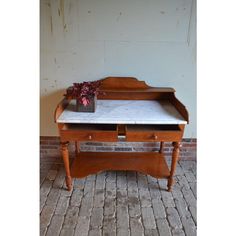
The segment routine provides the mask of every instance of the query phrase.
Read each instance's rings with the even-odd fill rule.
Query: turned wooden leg
[[[172,144],[174,148],[173,147],[172,157],[171,168],[170,175],[168,181],[168,191],[171,191],[171,188],[174,182],[173,176],[174,176],[175,171],[178,159],[179,159],[179,154],[180,142],[173,142]]]
[[[72,180],[70,174],[69,156],[68,147],[68,142],[62,142],[61,145],[61,151],[64,163],[65,170],[66,174],[65,181],[66,179],[66,185],[69,192],[72,188]]]
[[[183,147],[182,146],[181,142],[180,144],[179,142],[179,148]],[[180,155],[178,155],[178,160],[176,161],[180,161]]]
[[[164,146],[164,142],[160,142],[160,146],[159,153],[163,153]]]

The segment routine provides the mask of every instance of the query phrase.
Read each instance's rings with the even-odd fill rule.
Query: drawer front
[[[61,141],[105,141],[110,142],[117,141],[117,136],[118,138],[117,131],[95,131],[91,130],[87,131],[86,130],[80,131],[64,130],[61,130],[60,134],[61,138]]]
[[[139,142],[149,142],[170,141],[181,141],[182,137],[182,132],[180,131],[150,131],[146,132],[142,131],[143,132],[137,131],[127,131],[126,134],[126,141],[130,142],[134,141],[135,142],[141,141]]]
[[[156,142],[165,141],[169,142],[176,141],[181,141],[183,134],[183,129],[177,125],[127,125],[126,128],[126,140],[132,142],[132,141],[136,142],[140,141],[141,142]]]

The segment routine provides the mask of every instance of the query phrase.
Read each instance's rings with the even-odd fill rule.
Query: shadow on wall
[[[48,94],[44,96],[42,95],[40,98],[40,135],[47,136],[58,136],[57,131],[57,126],[54,122],[54,112],[58,103],[62,100],[64,96],[63,96],[66,90],[65,89],[61,89],[54,92]]]

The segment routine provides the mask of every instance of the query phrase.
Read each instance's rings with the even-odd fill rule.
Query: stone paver
[[[120,189],[126,189],[127,187],[127,183],[126,172],[124,171],[118,171],[117,174],[117,188]]]
[[[196,234],[196,227],[193,220],[191,219],[193,218],[188,218],[182,217],[181,219],[185,233],[187,234],[185,235],[191,236],[195,236]]]
[[[172,207],[169,207],[165,210],[167,210],[167,218],[171,227],[171,228],[175,229],[182,228],[182,226],[180,218],[178,213],[176,209]]]
[[[172,193],[171,192],[163,191],[161,192],[162,198],[162,200],[165,207],[175,207],[175,204]]]
[[[94,209],[93,207],[91,218],[90,227],[93,228],[100,228],[102,227],[103,217],[103,208],[99,208],[95,207]]]
[[[51,219],[53,215],[54,210],[54,206],[48,206],[46,204],[42,210],[40,217],[40,236],[41,236],[45,235],[47,227],[49,226]]]
[[[145,229],[145,236],[159,236],[159,234],[157,230],[158,229]]]
[[[197,189],[196,182],[193,182],[189,183],[191,189],[196,199],[197,197]]]
[[[84,193],[83,190],[75,188],[74,187],[73,192],[70,199],[70,205],[75,206],[80,206],[82,198]]]
[[[130,218],[130,224],[131,236],[142,235],[144,235],[144,228],[142,222],[141,217],[137,218]]]
[[[191,213],[191,215],[195,223],[195,226],[197,222],[196,213],[196,206],[190,206],[189,209]],[[188,218],[188,217],[187,216],[187,218]]]
[[[104,216],[106,216],[111,217],[109,218],[115,217],[116,211],[116,204],[115,199],[111,198],[107,198],[105,202],[104,209]]]
[[[190,211],[188,210],[188,206],[187,204],[183,198],[179,198],[175,199],[175,204],[178,211],[179,216],[182,217],[186,217],[186,218],[190,217]]]
[[[47,197],[51,189],[52,185],[52,181],[45,179],[46,180],[42,183],[40,191],[40,212],[42,211],[43,207],[44,206],[46,201],[47,201]]]
[[[128,200],[129,216],[132,217],[137,217],[141,215],[141,209],[139,197],[138,192],[138,190],[134,188],[129,188],[128,191]]]
[[[130,236],[130,230],[128,229],[117,228],[117,236]]]
[[[64,216],[58,215],[54,215],[51,220],[51,222],[48,228],[46,236],[52,236],[59,235],[61,230],[64,219]]]
[[[65,172],[63,166],[61,166],[53,183],[53,187],[55,188],[59,188],[60,189],[63,185],[65,181]]]
[[[85,180],[87,179],[83,178],[81,179],[75,179],[74,182],[74,188],[79,190],[83,190],[84,188]]]
[[[185,187],[183,187],[182,190],[183,195],[186,201],[189,206],[196,206],[196,200],[192,192],[192,190]]]
[[[91,235],[98,236],[167,236],[195,236],[197,228],[196,207],[196,163],[193,161],[180,161],[177,165],[177,170],[174,178],[176,182],[171,192],[167,192],[167,181],[163,179],[159,179],[140,173],[133,171],[106,171],[80,179],[73,179],[73,189],[70,193],[66,190],[65,179],[65,172],[62,164],[55,164],[41,163],[40,188],[40,236],[87,236]]]
[[[78,216],[79,208],[75,206],[69,206],[67,212],[65,216],[64,222],[64,226],[66,227],[75,228],[76,224],[77,224],[77,220]]]
[[[165,218],[166,217],[166,213],[164,205],[162,201],[160,200],[162,199],[152,199],[152,204],[154,213],[154,217],[157,219],[161,218]]]
[[[82,197],[81,205],[79,213],[79,216],[90,216],[92,211],[93,203],[93,197],[90,195],[86,196],[85,195],[83,199]]]
[[[53,187],[47,197],[46,204],[47,205],[56,206],[60,195],[60,193],[59,189],[55,189]]]
[[[183,230],[181,229],[173,229],[172,231],[172,235],[175,236],[185,236],[185,234]]]
[[[59,201],[58,199],[57,205],[55,210],[55,214],[61,215],[65,215],[67,211],[67,209],[69,205],[70,198],[68,197],[60,196]]]
[[[150,192],[150,195],[152,199],[160,199],[161,197],[161,193],[157,183],[157,179],[153,177],[149,176],[147,176],[148,178],[148,188]]]
[[[94,206],[99,207],[104,207],[105,194],[105,190],[103,189],[95,189],[94,198]]]
[[[156,228],[155,217],[154,219],[153,209],[150,207],[144,207],[146,208],[142,208],[142,216],[143,224],[145,229],[154,229]]]
[[[97,228],[94,229],[94,228],[90,230],[89,229],[89,234],[87,235],[92,236],[102,236],[102,230]]]
[[[75,230],[75,236],[87,236],[89,232],[90,218],[88,217],[81,217],[79,216],[77,220],[77,224]]]
[[[158,219],[157,222],[157,226],[160,236],[171,236],[171,230],[168,223],[166,219],[165,218],[163,219]]]
[[[139,192],[139,196],[142,208],[143,207],[151,207],[152,203],[151,202],[151,198],[149,190],[148,192],[148,187],[144,192],[144,190],[140,190]]]
[[[116,234],[116,219],[115,217],[105,216],[104,215],[103,226],[103,235],[106,236],[111,236],[109,235],[113,236],[113,235],[115,236]]]
[[[129,219],[128,210],[128,206],[120,206],[118,207],[117,208],[117,216],[116,214],[117,222],[117,228],[128,229],[129,229]]]
[[[60,236],[73,236],[74,234],[74,229],[69,227],[63,227],[60,233]]]

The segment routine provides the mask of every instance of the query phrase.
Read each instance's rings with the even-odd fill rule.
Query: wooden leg
[[[62,142],[61,145],[61,151],[64,163],[65,170],[66,174],[65,181],[66,179],[66,185],[68,189],[69,192],[72,188],[72,180],[70,174],[69,156],[68,147],[68,142]]]
[[[179,148],[183,147],[182,146],[181,142],[180,144],[179,142]],[[178,155],[178,160],[176,161],[180,161],[180,155]]]
[[[180,142],[173,142],[172,144],[174,148],[172,154],[172,158],[171,167],[170,176],[168,180],[168,191],[171,191],[171,188],[174,182],[173,176],[174,176],[175,171],[178,159],[179,159],[179,152]]]
[[[163,153],[164,146],[164,142],[160,142],[160,146],[159,153]]]
[[[79,142],[75,141],[75,155],[77,156],[79,152],[78,147],[78,143]]]

